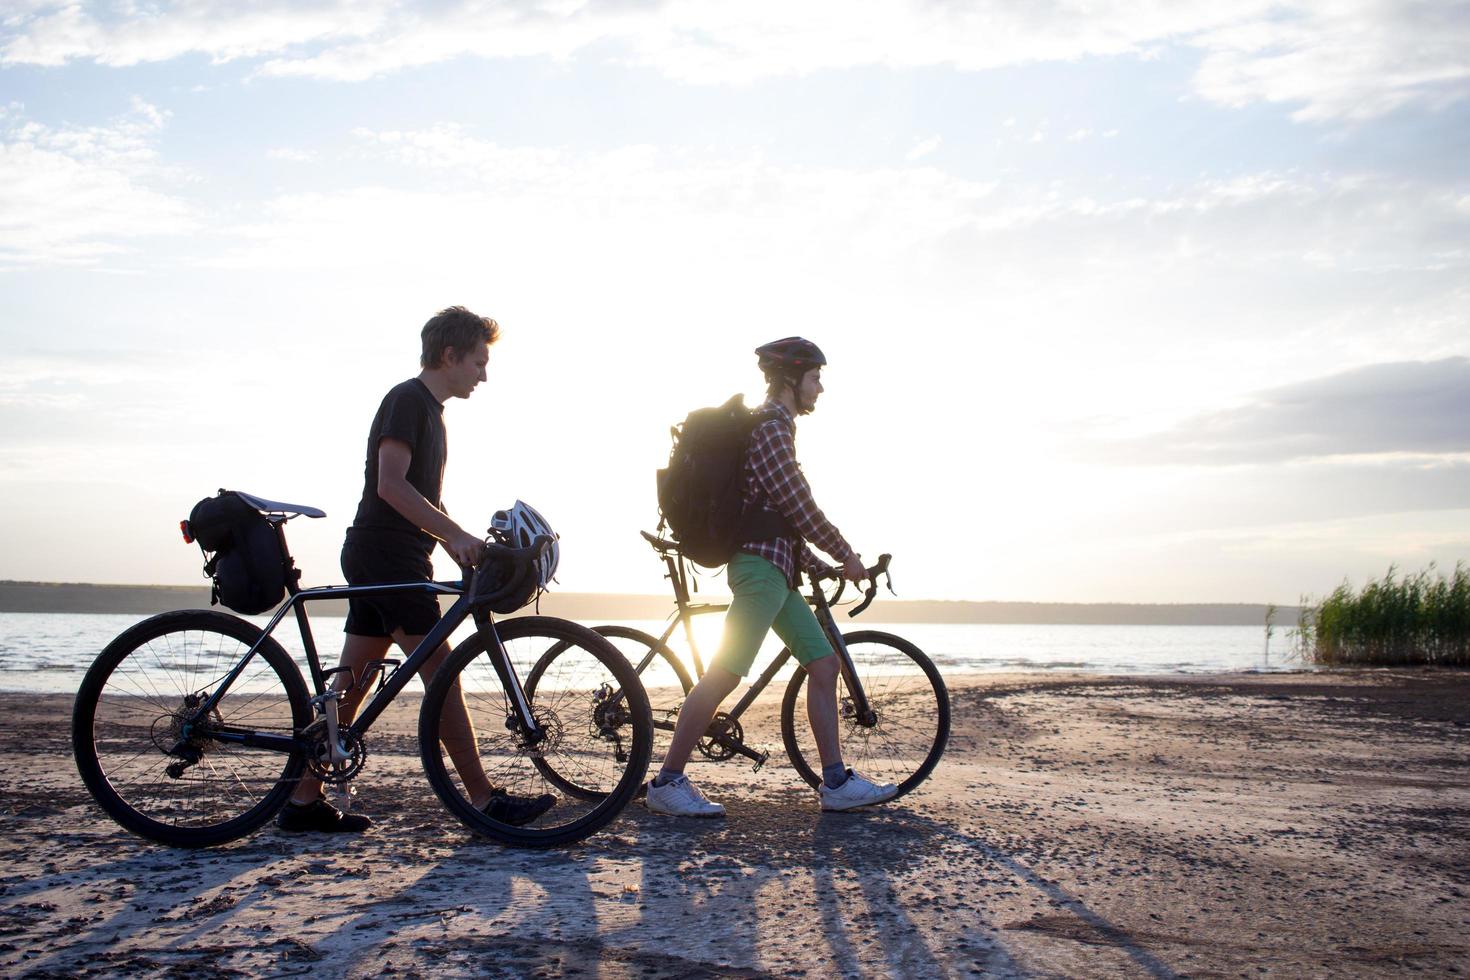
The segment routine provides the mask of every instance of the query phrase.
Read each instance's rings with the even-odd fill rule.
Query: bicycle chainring
[[[739,721],[731,717],[726,712],[718,712],[710,724],[710,731],[715,732],[736,743],[743,743],[743,729]],[[708,734],[697,743],[698,752],[712,761],[723,761],[732,757],[736,750],[728,744],[723,744],[712,735]]]
[[[338,763],[331,760],[325,719],[318,719],[302,732],[301,738],[307,745],[307,765],[310,772],[324,783],[334,785],[345,784],[357,776],[365,766],[368,753],[364,739],[340,728],[338,734],[342,747],[349,755],[348,760]]]

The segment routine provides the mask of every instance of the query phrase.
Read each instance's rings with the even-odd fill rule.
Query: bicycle
[[[263,629],[237,616],[210,610],[183,610],[152,616],[123,632],[95,659],[79,689],[73,714],[73,748],[81,778],[102,810],[134,834],[171,846],[205,847],[241,838],[275,816],[308,770],[328,786],[343,787],[362,772],[368,757],[367,731],[433,653],[470,616],[476,631],[454,648],[426,686],[418,723],[421,762],[430,784],[447,809],[476,834],[515,846],[550,847],[579,841],[612,821],[643,784],[653,740],[650,707],[638,677],[613,645],[583,626],[550,617],[526,616],[496,622],[486,605],[497,601],[498,571],[535,561],[553,539],[544,535],[525,548],[509,548],[487,540],[485,560],[460,581],[302,588],[285,540],[285,523],[298,516],[324,517],[322,510],[241,495],[274,525],[287,573],[287,596]],[[305,606],[312,601],[397,594],[415,590],[457,597],[441,620],[407,658],[371,662],[356,683],[377,686],[352,723],[337,724],[338,691],[328,690],[328,679],[346,667],[322,670]],[[495,821],[474,807],[457,769],[445,761],[453,753],[475,752],[492,784],[516,795],[544,792],[546,759],[580,775],[579,792],[523,827]],[[315,693],[309,694],[299,667],[271,634],[289,612],[295,616]],[[471,729],[456,728],[456,691],[462,696]]]
[[[947,689],[938,669],[916,645],[894,634],[870,630],[841,633],[831,610],[841,599],[846,583],[836,572],[812,581],[808,599],[841,664],[838,703],[844,758],[872,781],[896,783],[899,797],[913,789],[933,771],[944,751],[950,731],[950,707]],[[594,626],[594,631],[616,643],[642,679],[657,660],[674,675],[679,686],[646,684],[656,731],[673,733],[682,701],[705,670],[691,625],[694,617],[728,610],[730,603],[694,603],[690,597],[688,564],[677,543],[640,531],[665,564],[677,607],[661,637],[631,627],[615,625]],[[748,746],[740,719],[793,655],[784,647],[731,710],[718,713],[697,749],[709,761],[723,761],[738,755],[753,761],[755,771],[764,766],[770,754]],[[781,700],[780,723],[784,747],[795,770],[814,789],[821,784],[821,763],[804,714],[797,711],[808,672],[798,664]],[[849,611],[849,617],[860,615],[875,599],[880,575],[892,586],[888,568],[892,556],[885,554],[868,572],[869,585],[861,604]],[[673,634],[682,624],[692,658],[695,678],[668,644]],[[552,783],[570,792],[571,778],[549,774]],[[827,579],[839,583],[830,597],[821,588]]]

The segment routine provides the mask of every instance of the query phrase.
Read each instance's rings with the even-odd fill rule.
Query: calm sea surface
[[[884,624],[863,619],[843,624],[845,629],[875,629],[900,634],[923,649],[946,675],[1008,671],[1079,671],[1102,674],[1175,673],[1300,669],[1301,665],[1290,655],[1291,638],[1283,628],[1275,631],[1268,654],[1262,626],[1134,626],[1116,625]],[[136,615],[0,613],[0,691],[75,692],[88,665],[115,635],[144,618]],[[313,629],[322,657],[333,664],[340,649],[341,617],[313,617]],[[721,616],[698,618],[696,640],[707,662],[718,646]],[[301,661],[301,645],[289,618],[276,630],[276,638]],[[662,621],[623,622],[657,635],[664,630]],[[779,648],[779,642],[768,645],[757,665],[758,671]],[[683,654],[687,648],[681,641],[672,645]]]

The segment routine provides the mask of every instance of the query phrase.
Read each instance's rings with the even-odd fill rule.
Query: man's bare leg
[[[471,718],[457,679],[445,703],[440,723],[440,739],[464,785],[466,794],[475,808],[483,808],[491,798],[492,786],[484,771]],[[421,669],[420,676],[426,688],[437,670],[451,652],[447,643],[440,646]],[[395,632],[395,639],[406,654],[412,652],[424,637],[404,635]]]
[[[837,655],[829,655],[818,659],[806,665],[808,675],[806,707],[809,721],[823,769],[842,763],[838,725],[836,686],[840,671],[840,664]]]
[[[665,772],[682,773],[698,741],[704,737],[721,704],[733,692],[740,682],[740,676],[717,665],[711,665],[704,675],[691,691],[680,709],[675,730],[661,767]],[[835,729],[835,711],[834,707],[834,733]]]
[[[844,810],[884,802],[896,795],[897,787],[892,784],[878,784],[846,767],[842,760],[839,734],[836,690],[841,667],[838,657],[832,654],[807,664],[808,678],[807,712],[823,768],[819,793],[823,810]]]

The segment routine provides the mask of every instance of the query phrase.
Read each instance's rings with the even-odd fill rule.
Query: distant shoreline
[[[1147,604],[915,600],[897,600],[882,593],[865,617],[868,621],[889,623],[1095,625],[1265,625],[1266,604],[1218,603]],[[5,580],[0,581],[0,612],[149,614],[182,608],[209,608],[209,587],[30,582]],[[540,604],[540,612],[580,621],[664,619],[673,607],[669,596],[558,592],[545,595]],[[1279,607],[1273,620],[1277,628],[1289,628],[1297,622],[1297,607]],[[320,615],[345,615],[345,602],[312,603],[312,611]],[[700,596],[718,602],[718,595]]]

